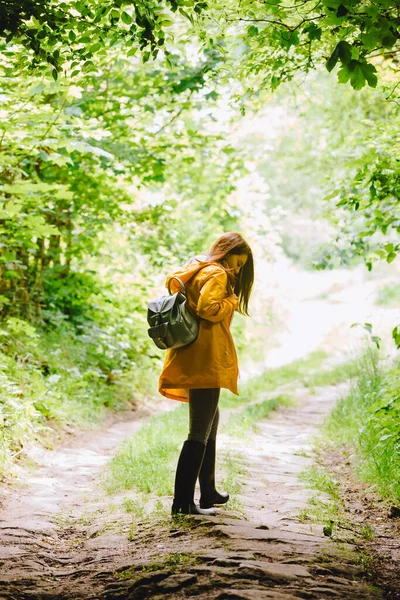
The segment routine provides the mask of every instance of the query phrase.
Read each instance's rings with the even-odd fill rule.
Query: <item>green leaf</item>
[[[9,201],[8,201],[4,208],[5,213],[7,214],[9,218],[13,218],[14,217],[22,211],[22,205],[21,203],[11,200]]]
[[[56,69],[54,68],[52,71],[52,76],[55,81],[57,81],[58,77],[58,73]]]
[[[375,76],[376,70],[375,66],[369,63],[367,63],[361,62],[360,65],[364,76],[369,86],[375,88],[377,85],[378,80],[376,74]]]
[[[60,189],[57,189],[54,193],[54,198],[56,198],[60,200],[73,200],[74,196],[74,192],[70,191],[67,187],[68,186],[60,186]]]
[[[396,258],[397,255],[396,252],[393,252],[389,253],[386,260],[387,260],[387,263],[389,263],[393,262]]]
[[[171,18],[167,16],[161,15],[158,20],[158,22],[162,27],[166,27],[170,26],[174,24],[174,22]]]
[[[339,44],[337,44],[331,55],[326,62],[326,69],[330,72],[333,70],[337,63],[339,58]]]
[[[382,340],[379,336],[371,336],[371,340],[375,343],[378,349],[380,348]]]
[[[359,90],[363,88],[365,85],[365,77],[362,69],[360,64],[359,63],[355,65],[351,75],[350,80],[351,85],[355,90]]]
[[[102,48],[104,48],[104,47],[103,43],[99,42],[97,42],[97,43],[89,47],[89,49],[90,53],[95,54]]]
[[[343,66],[338,72],[338,82],[344,84],[348,82],[351,76],[351,72],[349,69],[347,65],[343,65]]]
[[[337,44],[338,54],[339,58],[343,65],[344,64],[348,64],[352,58],[352,47],[349,43],[345,41],[342,41]]]
[[[297,31],[283,31],[281,32],[280,33],[280,38],[281,46],[284,48],[288,49],[299,44],[299,35]]]
[[[369,188],[371,199],[373,199],[375,198],[377,194],[376,189],[374,185],[374,183],[372,183]]]
[[[363,33],[360,38],[362,43],[366,49],[371,50],[375,48],[378,43],[378,39],[376,33],[372,32],[367,32],[369,33]]]
[[[178,11],[194,25],[194,22],[192,16],[190,14],[180,7],[179,7]]]
[[[350,79],[351,86],[356,90],[362,89],[365,84],[365,77],[359,61],[352,59],[347,65],[343,65],[342,69],[338,72],[338,78],[340,83],[346,83]]]
[[[248,27],[247,32],[250,38],[258,34],[259,31],[257,27],[253,25],[252,25]]]
[[[126,12],[124,11],[122,11],[121,15],[121,19],[125,24],[129,25],[131,24],[133,20],[131,16]]]
[[[392,337],[395,343],[397,348],[400,349],[400,325],[397,325],[392,331]]]
[[[45,84],[44,83],[40,83],[36,85],[30,90],[30,93],[32,96],[41,94],[45,88]]]
[[[204,98],[208,99],[217,100],[219,96],[219,94],[214,90],[204,96],[206,97]]]
[[[336,13],[338,17],[342,17],[348,14],[349,12],[348,8],[345,5],[341,4],[340,4],[338,8]]]
[[[382,45],[387,48],[389,48],[393,47],[397,40],[397,39],[394,35],[390,33],[391,34],[385,35],[382,39]]]
[[[311,41],[317,39],[315,40],[320,40],[322,35],[322,29],[318,27],[315,23],[310,23],[304,30],[308,35],[309,40]]]
[[[2,295],[0,295],[0,306],[5,304],[9,304],[10,302],[10,301],[6,296]]]

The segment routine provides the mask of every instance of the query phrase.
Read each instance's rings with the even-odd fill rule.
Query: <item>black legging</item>
[[[216,440],[217,432],[219,421],[219,413],[218,404],[220,392],[220,388],[210,388],[206,389],[189,389],[189,432],[188,439],[198,441],[206,444],[208,440]]]

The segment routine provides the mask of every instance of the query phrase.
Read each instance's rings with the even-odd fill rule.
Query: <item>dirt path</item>
[[[283,410],[262,424],[260,433],[241,443],[220,435],[220,451],[232,450],[239,453],[248,468],[240,498],[244,509],[242,516],[228,507],[215,518],[174,521],[163,510],[150,522],[134,520],[121,506],[121,497],[106,498],[99,482],[101,470],[121,442],[135,433],[146,415],[139,412],[101,432],[82,435],[55,451],[42,451],[34,456],[40,466],[26,478],[24,485],[2,489],[0,508],[0,599],[139,599],[165,596],[176,599],[194,596],[205,599],[224,598],[262,599],[319,598],[379,598],[380,594],[361,581],[362,570],[354,546],[348,543],[339,545],[322,534],[322,527],[301,524],[297,514],[305,507],[310,493],[298,479],[298,475],[311,461],[304,456],[323,416],[327,414],[340,392],[339,388],[327,388],[311,396],[305,389],[299,390],[299,406]],[[289,362],[318,347],[328,337],[328,348],[334,356],[348,350],[350,325],[355,319],[362,322],[368,318],[374,302],[360,301],[368,296],[364,283],[350,282],[346,272],[340,288],[329,294],[329,300],[320,296],[332,283],[330,277],[313,289],[311,274],[307,285],[288,290],[289,303],[285,309],[286,331],[274,350],[268,352],[269,364],[255,365],[255,370]],[[392,311],[384,311],[385,325],[388,330]],[[356,283],[357,294],[349,299],[350,290]],[[356,340],[357,330],[351,329],[352,340]],[[291,273],[291,286],[295,280]]]
[[[24,600],[28,598],[110,599],[168,597],[177,599],[195,596],[206,599],[240,598],[249,600],[307,598],[381,598],[379,592],[373,591],[358,578],[363,573],[353,546],[345,543],[340,546],[322,534],[321,527],[301,524],[298,518],[299,509],[305,508],[309,494],[297,477],[310,461],[304,455],[323,415],[327,413],[338,394],[339,389],[327,388],[314,395],[307,395],[305,390],[299,392],[299,406],[281,411],[270,420],[263,422],[259,433],[239,448],[228,438],[220,437],[220,447],[225,450],[233,449],[240,452],[247,467],[246,480],[240,498],[244,508],[244,518],[236,519],[234,513],[220,509],[218,517],[183,519],[183,523],[160,517],[151,523],[136,523],[132,528],[132,520],[126,512],[110,515],[106,502],[93,493],[93,469],[98,471],[121,429],[132,435],[137,423],[118,424],[109,432],[108,443],[102,437],[101,448],[95,446],[79,467],[80,447],[71,448],[69,482],[65,503],[59,503],[56,478],[53,482],[54,495],[34,497],[35,479],[16,500],[10,497],[3,510],[0,528],[0,557],[1,565],[0,598]],[[82,506],[98,515],[87,524],[82,518]],[[57,510],[69,511],[69,522],[57,523]]]

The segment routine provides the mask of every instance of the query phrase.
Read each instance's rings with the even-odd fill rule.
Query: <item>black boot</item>
[[[211,508],[215,504],[225,504],[229,499],[229,494],[225,492],[219,493],[215,487],[215,471],[216,449],[216,440],[208,440],[202,464],[199,475],[199,479],[201,495],[200,500],[200,507],[203,509]]]
[[[195,486],[199,473],[205,451],[205,444],[194,440],[186,440],[183,445],[179,458],[176,472],[175,483],[174,497],[171,514],[186,514],[215,515],[214,510],[203,510],[194,503],[194,494]]]

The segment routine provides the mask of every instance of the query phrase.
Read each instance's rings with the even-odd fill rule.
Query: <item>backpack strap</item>
[[[185,296],[186,294],[186,290],[185,286],[179,277],[175,276],[173,276],[169,279],[168,284],[168,292],[171,296],[172,295],[171,288],[170,289],[171,281],[174,280],[174,279],[178,281],[181,287],[181,294],[182,292]]]

